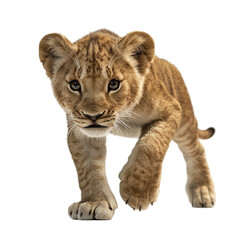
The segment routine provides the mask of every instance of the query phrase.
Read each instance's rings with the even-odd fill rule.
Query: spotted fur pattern
[[[123,199],[132,208],[142,210],[146,208],[157,200],[161,175],[162,162],[171,140],[176,141],[186,160],[188,178],[186,188],[189,199],[193,207],[212,207],[215,202],[214,186],[210,174],[203,147],[199,141],[199,138],[207,139],[214,134],[214,129],[199,130],[188,92],[181,75],[175,66],[168,62],[155,56],[153,39],[147,34],[143,32],[132,32],[122,38],[107,30],[100,30],[87,35],[72,44],[65,36],[55,33],[46,35],[40,42],[39,51],[40,59],[51,81],[54,93],[57,100],[66,113],[68,122],[68,145],[77,170],[80,188],[82,194],[81,201],[73,204],[69,208],[69,215],[74,219],[111,219],[118,204],[109,187],[105,172],[106,138],[108,133],[129,137],[137,137],[138,141],[125,165],[119,175],[120,181],[120,192]],[[109,90],[109,83],[116,78],[119,82],[119,86],[115,91]],[[72,90],[70,86],[73,80],[77,80],[81,87],[79,91]]]

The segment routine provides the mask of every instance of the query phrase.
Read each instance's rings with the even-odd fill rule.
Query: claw
[[[89,215],[91,215],[92,211],[91,209],[89,212]]]
[[[132,209],[135,211],[135,208]]]
[[[128,204],[128,200],[130,199],[127,199],[125,203],[126,204]]]
[[[139,210],[141,213],[141,207],[140,205]]]
[[[155,202],[151,202],[152,207],[154,203]]]
[[[70,211],[70,216],[72,216],[72,211]]]
[[[81,212],[80,215],[81,218],[83,216],[83,212]]]

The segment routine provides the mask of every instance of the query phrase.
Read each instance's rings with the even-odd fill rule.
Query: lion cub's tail
[[[207,139],[211,138],[214,134],[215,133],[215,129],[212,127],[210,128],[209,128],[206,130],[199,130],[198,128],[198,134],[200,139]]]

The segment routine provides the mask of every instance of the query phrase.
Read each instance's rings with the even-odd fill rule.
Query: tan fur
[[[157,200],[161,175],[162,162],[172,138],[178,145],[183,154],[187,164],[188,179],[186,189],[190,201],[194,207],[212,207],[215,202],[214,186],[211,178],[205,155],[204,149],[200,143],[199,138],[207,139],[213,135],[215,129],[199,130],[187,89],[179,72],[175,66],[168,62],[155,56],[153,39],[145,32],[132,32],[122,38],[107,30],[99,30],[88,35],[73,43],[61,34],[48,34],[41,40],[39,50],[40,59],[52,83],[53,90],[57,100],[66,113],[68,122],[68,145],[78,173],[79,184],[82,195],[81,201],[69,206],[69,215],[74,219],[111,219],[117,206],[116,201],[109,187],[105,173],[106,137],[108,133],[129,137],[138,137],[139,139],[131,154],[127,163],[119,174],[120,180],[120,192],[124,201],[134,209],[146,209],[149,205]],[[113,78],[121,81],[120,86],[116,91],[109,91],[108,85]],[[69,83],[73,80],[78,80],[81,86],[81,92],[72,91]],[[92,124],[98,124],[106,128],[85,128]],[[99,118],[91,120],[88,115]]]

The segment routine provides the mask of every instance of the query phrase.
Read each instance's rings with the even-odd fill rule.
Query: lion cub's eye
[[[81,91],[81,86],[79,82],[77,81],[79,80],[73,80],[69,83],[71,90],[76,91]]]
[[[116,79],[112,79],[109,84],[108,87],[108,91],[115,90],[117,90],[118,89],[120,85],[120,81]]]

